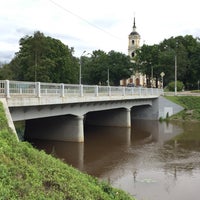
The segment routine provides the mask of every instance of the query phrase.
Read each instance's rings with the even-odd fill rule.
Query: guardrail
[[[163,94],[163,89],[153,88],[132,87],[116,86],[109,86],[87,85],[66,84],[60,83],[54,83],[32,82],[14,81],[4,80],[0,80],[0,97],[10,98],[19,96],[28,97],[39,97],[37,98],[44,96],[57,96],[63,97],[67,96],[71,97],[96,96],[96,97],[101,96],[129,96],[133,95],[142,96],[158,96]]]

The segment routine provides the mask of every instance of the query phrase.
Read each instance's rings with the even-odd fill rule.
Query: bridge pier
[[[102,111],[92,112],[87,114],[86,117],[86,123],[90,125],[105,126],[123,127],[131,127],[131,114],[130,109],[124,108],[120,108],[118,109],[106,110]]]
[[[83,122],[84,116],[79,116],[68,115],[64,116],[61,116],[44,118],[27,120],[25,124],[25,138],[30,139],[39,139],[50,140],[65,141],[80,142],[84,142],[84,127]]]

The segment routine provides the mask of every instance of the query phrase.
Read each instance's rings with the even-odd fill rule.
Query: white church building
[[[134,63],[134,58],[136,54],[136,50],[140,48],[140,38],[141,40],[140,34],[136,31],[136,27],[135,18],[134,16],[133,28],[131,33],[129,34],[128,39],[128,54],[130,57],[132,62]],[[120,85],[127,86],[137,86],[135,87],[141,86],[146,87],[147,82],[146,75],[144,75],[142,74],[132,67],[131,69],[130,67],[130,71],[132,71],[132,74],[130,78],[126,79],[120,80]],[[136,62],[135,65],[136,67]]]

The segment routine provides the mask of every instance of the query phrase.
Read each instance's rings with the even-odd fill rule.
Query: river
[[[138,200],[186,200],[190,199],[195,200],[199,200],[200,192],[199,188],[200,184],[200,123],[190,122],[177,122],[170,123],[154,121],[132,121],[132,128],[100,127],[93,127],[89,126],[85,127],[85,143],[46,141],[33,141],[33,145],[39,149],[43,149],[48,153],[63,160],[67,163],[77,168],[82,171],[97,177],[102,180],[106,180],[113,186],[124,190],[131,194]]]

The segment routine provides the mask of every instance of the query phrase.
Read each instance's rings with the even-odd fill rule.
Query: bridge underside
[[[118,109],[101,111],[93,112],[91,112],[87,113],[85,120],[86,124],[93,125],[102,126],[106,126],[123,127],[131,127],[131,118],[130,109],[122,108]]]
[[[84,116],[65,115],[63,116],[51,117],[36,119],[26,120],[25,127],[25,139],[43,139],[63,141],[82,142],[84,141],[84,123],[92,125],[104,126],[125,127],[131,127],[131,119],[130,110],[125,108],[121,109],[93,112],[88,113]]]
[[[66,116],[63,116],[51,117],[36,119],[26,120],[25,127],[25,131],[24,135],[27,140],[29,138],[34,139],[42,139],[62,141],[66,141],[83,142],[84,140],[84,133],[83,116],[64,115]]]
[[[25,127],[25,138],[30,139],[41,139],[50,140],[65,141],[80,142],[84,142],[84,124],[94,125],[99,126],[125,127],[131,127],[131,119],[140,118],[147,118],[156,119],[159,117],[155,114],[158,114],[158,107],[155,112],[155,108],[157,105],[157,100],[151,105],[135,106],[130,109],[128,108],[122,108],[112,109],[100,111],[89,112],[84,115],[66,115],[33,119],[26,120]]]

